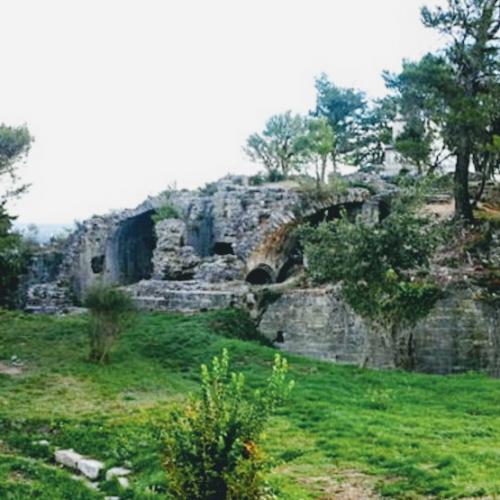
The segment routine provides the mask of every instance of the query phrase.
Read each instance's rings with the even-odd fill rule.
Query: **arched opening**
[[[116,260],[115,267],[118,271],[118,280],[120,284],[128,284],[135,283],[143,279],[147,279],[151,278],[153,267],[152,262],[153,252],[156,245],[156,239],[154,229],[154,223],[151,217],[153,211],[149,211],[134,217],[127,219],[121,223],[117,231],[116,237],[115,256]]]
[[[213,251],[215,255],[234,255],[234,252],[232,244],[227,242],[216,242],[213,247]]]
[[[312,224],[314,227],[324,221],[329,221],[341,218],[344,211],[349,220],[355,220],[356,215],[360,213],[363,205],[363,203],[357,202],[353,202],[340,205],[335,205],[327,207],[312,214],[305,218],[305,222]]]
[[[273,273],[272,269],[268,266],[264,264],[262,264],[248,273],[246,280],[249,283],[255,285],[262,285],[269,284],[273,283]]]

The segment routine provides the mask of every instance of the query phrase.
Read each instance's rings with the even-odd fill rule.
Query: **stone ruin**
[[[80,224],[56,257],[46,254],[36,258],[28,281],[26,307],[27,311],[54,313],[68,311],[81,303],[87,289],[95,283],[119,285],[129,292],[140,309],[153,311],[192,312],[237,307],[246,309],[255,320],[261,332],[281,349],[330,361],[376,367],[402,366],[434,373],[450,373],[476,369],[500,376],[500,314],[498,310],[477,300],[474,290],[460,291],[438,302],[432,314],[409,332],[401,332],[394,343],[352,311],[342,299],[338,287],[309,288],[296,286],[303,264],[293,229],[305,221],[314,224],[339,217],[344,211],[351,217],[361,217],[368,221],[376,222],[387,213],[394,187],[376,176],[357,173],[350,184],[369,187],[355,187],[320,199],[306,195],[292,182],[250,185],[248,177],[228,176],[202,190],[193,191],[183,190],[165,193],[149,198],[135,209],[94,217]],[[155,222],[154,213],[167,202],[179,216]]]
[[[377,217],[381,198],[373,197],[367,189],[354,188],[320,201],[310,201],[297,189],[283,184],[249,185],[248,178],[241,176],[229,176],[213,184],[210,192],[180,190],[150,198],[136,208],[92,218],[82,223],[69,238],[57,269],[43,275],[38,271],[30,280],[26,310],[34,312],[53,312],[81,301],[87,289],[97,282],[127,287],[140,309],[187,312],[228,307],[244,300],[253,285],[267,285],[284,282],[302,262],[295,256],[293,229],[302,221],[316,221],[338,217],[342,210],[369,218]],[[180,216],[154,222],[153,214],[167,202]]]

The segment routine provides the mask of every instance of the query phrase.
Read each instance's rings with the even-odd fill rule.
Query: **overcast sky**
[[[33,184],[30,192],[12,207],[22,222],[67,223],[118,208],[131,207],[175,181],[179,187],[196,187],[230,173],[254,173],[259,168],[246,161],[241,148],[248,134],[261,130],[268,116],[290,109],[302,113],[314,106],[314,78],[324,71],[338,85],[359,87],[372,96],[383,95],[382,69],[399,70],[402,58],[416,58],[440,45],[436,35],[420,26],[419,9],[424,0],[0,0],[0,39],[2,70],[0,81],[0,123],[28,125],[36,140],[22,172],[22,179]]]

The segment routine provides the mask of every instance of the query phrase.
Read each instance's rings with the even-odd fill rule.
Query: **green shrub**
[[[180,219],[180,215],[176,208],[170,203],[167,203],[156,209],[154,214],[152,215],[152,219],[155,224],[163,220],[170,219]]]
[[[90,361],[102,364],[109,361],[111,351],[119,336],[126,327],[130,324],[135,312],[135,307],[131,298],[126,292],[109,286],[100,285],[96,285],[88,291],[84,301],[84,306],[90,310],[91,316],[91,321],[89,327],[90,349]]]
[[[235,338],[247,341],[256,341],[265,345],[271,346],[273,344],[257,330],[256,322],[250,316],[248,312],[242,309],[234,308],[224,310],[214,311],[210,316],[209,325],[214,332],[227,338]]]
[[[267,182],[267,180],[266,173],[260,172],[258,172],[258,173],[254,175],[249,177],[249,185],[254,186],[259,186]]]
[[[170,487],[175,498],[182,498],[211,500],[242,499],[252,500],[262,498],[264,485],[262,474],[268,463],[257,442],[269,417],[288,395],[294,383],[286,381],[287,363],[279,354],[275,356],[273,371],[263,391],[257,390],[251,394],[246,391],[244,374],[229,373],[229,358],[227,350],[223,350],[221,357],[214,357],[210,368],[203,364],[201,368],[201,387],[199,396],[191,401],[187,407],[173,412],[167,434],[166,447],[166,469]]]
[[[339,176],[335,175],[330,175],[326,183],[319,183],[311,177],[301,177],[299,180],[299,185],[298,190],[306,201],[316,200],[321,201],[328,200],[334,196],[346,193],[349,186],[347,182]]]
[[[438,289],[428,277],[429,258],[440,239],[440,231],[426,218],[413,209],[411,198],[394,201],[392,213],[379,224],[371,225],[359,220],[352,223],[345,218],[335,221],[322,223],[317,227],[303,226],[298,230],[303,243],[308,273],[315,283],[342,282],[342,292],[347,301],[359,315],[392,326],[414,323],[429,312],[439,295]]]
[[[4,209],[4,204],[0,202],[0,307],[4,307],[11,308],[17,306],[19,297],[18,293],[21,280],[21,276],[27,269],[29,263],[30,253],[29,246],[25,243],[20,235],[12,232],[12,219]]]
[[[152,219],[155,224],[163,220],[170,219],[180,219],[181,217],[180,213],[175,207],[171,201],[172,195],[176,192],[177,188],[175,182],[167,187],[160,195],[162,199],[161,204],[154,212],[152,216]]]
[[[200,195],[201,194],[205,196],[212,196],[217,192],[218,188],[217,182],[207,182],[203,187],[199,188]]]

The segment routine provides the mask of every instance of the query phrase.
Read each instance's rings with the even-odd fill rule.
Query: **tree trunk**
[[[454,181],[455,215],[455,216],[463,219],[467,221],[473,221],[473,216],[472,207],[470,201],[468,182],[469,175],[470,153],[470,146],[468,138],[461,138],[457,154]]]
[[[323,155],[321,159],[321,183],[325,184],[326,182],[326,178],[327,160],[327,156],[325,155]]]

